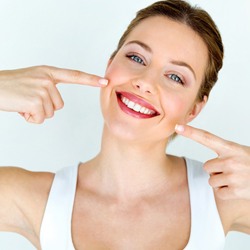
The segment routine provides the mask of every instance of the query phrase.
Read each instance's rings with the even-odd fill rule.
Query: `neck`
[[[170,157],[167,156],[165,152],[166,146],[166,141],[157,143],[142,141],[134,141],[118,138],[109,132],[107,128],[104,127],[101,150],[97,157],[93,160],[99,174],[99,182],[103,191],[121,200],[126,200],[135,198],[141,196],[146,193],[150,195],[150,192],[156,192],[161,189],[162,186],[166,186],[172,171]]]

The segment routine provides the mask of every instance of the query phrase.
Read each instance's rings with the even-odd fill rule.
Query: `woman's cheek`
[[[186,114],[188,111],[188,106],[184,99],[182,98],[181,98],[175,94],[173,93],[165,93],[163,101],[163,107],[165,115],[167,119],[171,117],[172,117],[173,120],[177,122],[181,122],[185,121],[186,115]]]
[[[107,67],[105,75],[105,78],[109,79],[109,85],[113,86],[117,86],[126,83],[128,83],[130,79],[132,79],[131,73],[128,68],[124,67],[125,66],[121,64],[117,64],[114,62]]]

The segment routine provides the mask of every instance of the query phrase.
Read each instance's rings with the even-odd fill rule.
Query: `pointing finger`
[[[108,80],[104,78],[100,77],[96,75],[86,73],[81,71],[75,70],[65,69],[53,67],[48,67],[48,71],[51,77],[55,83],[69,83],[86,85],[93,86],[105,86],[108,84]]]
[[[223,154],[227,154],[227,153],[230,148],[231,143],[227,141],[204,130],[199,129],[186,125],[176,125],[175,129],[177,133],[188,138],[193,140],[211,149],[219,155]]]

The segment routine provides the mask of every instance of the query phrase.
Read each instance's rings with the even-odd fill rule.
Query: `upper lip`
[[[135,103],[139,104],[139,105],[144,107],[155,112],[156,115],[159,115],[160,114],[157,110],[156,108],[146,101],[140,97],[134,94],[128,92],[120,91],[116,91],[116,93],[118,96],[122,96],[121,95],[129,99],[129,100],[134,102]]]

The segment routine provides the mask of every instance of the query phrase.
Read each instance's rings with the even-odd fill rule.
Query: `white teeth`
[[[131,109],[133,109],[135,105],[135,103],[131,101],[130,100],[127,106]]]
[[[142,107],[138,104],[135,104],[135,106],[133,108],[134,111],[139,112],[141,108]]]
[[[139,112],[142,113],[144,113],[146,110],[146,108],[144,107],[142,107]]]
[[[121,99],[124,104],[129,108],[137,112],[139,112],[143,114],[151,115],[155,114],[155,111],[149,109],[131,101],[127,98],[123,96],[121,96]]]

